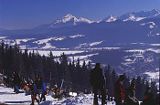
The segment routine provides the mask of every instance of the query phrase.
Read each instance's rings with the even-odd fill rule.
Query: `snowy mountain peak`
[[[110,16],[103,20],[106,22],[113,22],[117,20],[117,17],[110,15],[112,16]]]
[[[55,24],[62,23],[72,22],[75,26],[76,24],[77,23],[92,23],[95,21],[92,21],[86,18],[80,17],[76,18],[78,17],[71,15],[73,14],[68,14],[63,17],[63,18],[56,20]]]
[[[80,17],[79,20],[79,22],[91,23],[95,22],[86,18]]]
[[[124,21],[139,21],[146,18],[153,18],[159,16],[160,16],[160,10],[156,9],[154,9],[150,11],[145,11],[133,12],[127,13],[119,17],[119,19],[123,20]]]
[[[160,15],[160,10],[156,9],[154,9],[150,11],[141,11],[136,14],[140,15],[144,15],[148,18],[152,18],[157,16]]]
[[[160,14],[160,10],[158,9],[154,9],[150,11],[154,13],[156,14]]]
[[[133,14],[129,14],[129,17],[123,20],[124,21],[139,21],[145,18],[146,17],[140,17],[136,16]]]
[[[69,13],[65,15],[64,18],[74,18],[75,16]]]
[[[68,14],[64,16],[62,20],[63,20],[64,23],[69,21],[73,21],[71,20],[76,21],[78,20],[76,16],[73,16],[72,14]]]
[[[71,14],[68,14],[63,17],[64,18],[58,19],[56,20],[55,24],[62,23],[66,23],[70,21],[74,21],[73,22],[78,20],[76,17]]]

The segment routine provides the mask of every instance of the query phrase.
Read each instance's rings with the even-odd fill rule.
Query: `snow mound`
[[[93,103],[93,95],[91,94],[81,94],[79,95],[78,95],[75,97],[64,98],[60,101],[52,101],[52,104],[50,103],[49,105],[92,105]],[[115,102],[107,102],[107,105],[115,105]],[[100,100],[99,99],[99,104],[101,104]],[[43,104],[41,105],[45,105],[47,104]]]

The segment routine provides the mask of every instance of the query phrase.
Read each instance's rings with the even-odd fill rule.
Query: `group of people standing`
[[[41,101],[45,101],[46,99],[45,95],[47,94],[46,84],[43,80],[41,76],[37,75],[36,75],[34,80],[30,80],[26,81],[26,80],[22,82],[20,76],[19,77],[18,73],[14,72],[12,76],[13,80],[13,84],[14,92],[18,94],[19,93],[21,92],[19,90],[20,88],[25,90],[26,95],[31,95],[31,99],[32,101],[31,105],[34,105],[35,101],[39,104]]]
[[[125,87],[124,85],[125,75],[120,75],[114,86],[114,94],[116,105],[155,105],[159,105],[159,99],[155,100],[154,98],[150,87],[147,88],[145,93],[144,95],[144,99],[141,104],[138,102],[140,102],[136,97],[135,92],[136,94],[136,83],[135,79],[132,80],[129,87]],[[96,63],[95,69],[91,70],[90,77],[90,81],[93,91],[94,95],[94,99],[93,103],[94,105],[98,105],[98,96],[99,94],[102,101],[102,105],[106,105],[107,104],[106,99],[107,92],[106,91],[106,79],[104,75],[103,71],[100,66],[100,63]]]
[[[129,87],[125,87],[124,83],[125,77],[125,75],[120,75],[116,82],[115,81],[114,90],[114,94],[116,105],[155,105],[159,105],[159,99],[155,100],[153,96],[152,91],[150,87],[147,88],[145,93],[144,95],[144,99],[141,104],[138,102],[140,102],[136,97],[136,80],[134,79],[131,80]],[[34,105],[35,101],[39,104],[41,101],[45,101],[46,99],[45,95],[47,94],[46,84],[40,75],[36,75],[34,80],[33,80],[22,82],[20,76],[19,77],[18,73],[14,72],[12,75],[12,80],[14,91],[14,92],[18,94],[20,91],[19,92],[20,87],[24,89],[26,94],[27,95],[31,95],[31,99],[32,101],[31,105]],[[94,95],[94,99],[93,103],[94,105],[98,105],[98,99],[101,98],[102,102],[101,101],[102,105],[106,105],[107,104],[106,99],[107,97],[106,81],[103,70],[102,71],[100,63],[96,63],[95,67],[92,71],[91,69],[90,77],[90,81]],[[58,88],[56,87],[55,93],[57,93]],[[8,83],[8,79],[6,79],[6,83]]]
[[[116,105],[139,105],[139,101],[136,97],[135,94],[136,87],[136,83],[135,79],[132,80],[129,87],[127,89],[124,87],[123,82],[125,80],[125,76],[124,75],[120,75],[118,80],[116,81],[115,86],[115,97]]]
[[[31,92],[31,97],[32,101],[31,105],[34,105],[34,103],[36,100],[38,104],[39,103],[42,101],[46,101],[46,97],[45,96],[47,93],[46,87],[46,83],[41,79],[43,78],[39,76],[38,75],[35,79],[34,83],[33,81],[30,88]]]

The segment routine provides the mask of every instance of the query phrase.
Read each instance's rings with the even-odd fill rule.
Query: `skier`
[[[139,101],[135,96],[135,91],[136,87],[135,80],[134,78],[131,82],[131,83],[128,89],[127,90],[126,103],[126,105],[139,105]]]
[[[123,82],[125,79],[125,75],[120,75],[118,80],[116,81],[115,88],[115,97],[116,105],[125,105],[125,97],[126,93],[125,92],[125,88],[123,84]]]
[[[20,83],[20,78],[18,74],[19,73],[13,72],[13,76],[12,74],[13,79],[14,91],[15,93],[19,93]]]
[[[32,81],[31,82],[30,88],[31,92],[31,97],[32,103],[29,105],[34,105],[34,102],[37,101],[38,105],[40,103],[39,99],[37,97],[38,93],[37,95],[38,91],[37,93],[37,88],[36,84]]]
[[[105,82],[105,78],[103,74],[103,72],[100,66],[100,63],[96,63],[96,65],[94,69],[92,71],[91,69],[90,78],[90,82],[93,89],[94,97],[94,103],[93,101],[94,105],[98,105],[98,97],[97,96],[100,91],[102,98],[102,105],[105,105],[106,101],[105,103],[106,99],[106,94],[105,90],[106,90]]]
[[[40,100],[40,94],[42,90],[42,76],[41,78],[38,74],[35,79],[35,84],[37,88],[37,94]]]
[[[40,103],[43,99],[43,101],[46,101],[46,99],[45,95],[47,94],[46,85],[44,81],[42,83],[42,91],[40,99]]]
[[[156,101],[153,93],[150,87],[147,87],[147,88],[144,95],[144,99],[141,105],[156,105]]]

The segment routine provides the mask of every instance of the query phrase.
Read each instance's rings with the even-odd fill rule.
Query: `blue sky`
[[[61,17],[68,13],[70,13],[76,16],[80,16],[95,20],[103,19],[109,15],[116,15],[118,16],[124,13],[129,12],[145,10],[160,9],[160,0],[0,0],[0,28],[11,29],[31,28],[39,25],[49,23],[56,19]]]

